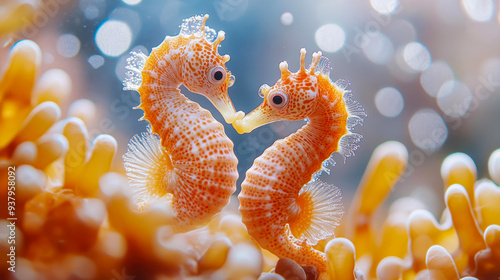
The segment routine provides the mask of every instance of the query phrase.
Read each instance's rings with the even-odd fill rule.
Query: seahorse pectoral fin
[[[129,142],[127,151],[123,157],[124,165],[126,172],[133,194],[136,205],[139,208],[149,205],[153,201],[167,198],[167,192],[164,185],[164,179],[168,171],[172,169],[172,164],[168,154],[161,145],[159,137],[149,131],[134,136]]]
[[[344,212],[341,200],[341,195],[340,191],[337,187],[318,181],[312,181],[303,187],[295,203],[300,207],[300,213],[289,223],[292,234],[299,239],[305,239],[307,243],[312,246],[316,245],[319,241],[334,235],[334,230],[338,224]]]

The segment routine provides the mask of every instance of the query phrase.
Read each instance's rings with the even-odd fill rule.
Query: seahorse
[[[221,113],[226,122],[230,123],[243,116],[243,112],[236,113],[227,91],[236,78],[226,69],[225,64],[231,58],[227,55],[218,55],[218,46],[225,36],[223,31],[219,31],[216,37],[214,30],[204,25],[209,15],[192,17],[183,21],[180,33],[174,37],[167,36],[161,44],[152,50],[148,57],[141,53],[135,53],[128,61],[128,79],[124,80],[125,90],[137,90],[140,95],[140,105],[134,109],[144,110],[144,116],[139,120],[147,120],[150,124],[149,131],[133,137],[128,144],[128,150],[123,157],[124,165],[138,210],[147,208],[156,201],[168,203],[171,208],[175,226],[186,227],[203,223],[212,216],[220,211],[229,201],[230,196],[236,189],[236,181],[238,177],[237,166],[238,161],[233,151],[233,143],[225,134],[223,126],[205,109],[182,94],[179,88],[182,84],[189,90],[207,97]]]
[[[307,119],[307,123],[296,132],[283,139],[278,140],[258,157],[247,172],[238,197],[243,221],[249,233],[261,246],[279,257],[291,258],[300,264],[313,265],[321,272],[326,272],[326,255],[312,247],[322,240],[332,236],[343,214],[340,190],[336,187],[317,180],[322,171],[330,172],[327,168],[328,163],[334,163],[331,154],[337,151],[345,157],[352,156],[362,136],[352,132],[353,126],[363,121],[364,111],[360,104],[353,100],[343,81],[333,83],[329,77],[330,68],[328,59],[321,56],[321,52],[314,53],[310,68],[305,69],[305,49],[300,50],[300,71],[291,73],[286,62],[280,62],[281,77],[274,86],[262,85],[258,94],[265,99],[259,106],[243,118],[232,123],[238,133],[247,133],[260,126],[273,122],[283,120],[295,121]]]

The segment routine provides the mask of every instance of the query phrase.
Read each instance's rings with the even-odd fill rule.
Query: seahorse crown
[[[216,51],[221,42],[225,39],[225,32],[221,31],[217,32],[213,29],[205,25],[209,16],[207,14],[203,16],[197,15],[187,19],[184,19],[180,27],[180,32],[178,36],[189,39],[193,42],[203,40],[200,42],[210,44],[215,51]],[[147,55],[141,52],[131,52],[130,56],[127,60],[126,73],[126,77],[123,82],[124,90],[137,90],[141,84],[142,80],[142,75],[141,73],[148,57]],[[230,55],[223,55],[221,60],[225,63],[230,60]],[[231,86],[234,82],[234,77],[232,77],[230,81]],[[164,40],[166,40],[173,37],[167,35]],[[186,47],[194,48],[191,44]],[[197,49],[190,51],[199,51]]]
[[[329,75],[330,68],[330,64],[328,58],[322,56],[322,52],[314,52],[312,56],[312,61],[307,71],[305,68],[305,59],[306,51],[303,47],[300,51],[300,68],[297,74],[314,74],[319,75],[319,74],[327,76]],[[281,79],[285,78],[291,74],[293,74],[289,71],[287,61],[282,61],[279,66],[281,73]]]

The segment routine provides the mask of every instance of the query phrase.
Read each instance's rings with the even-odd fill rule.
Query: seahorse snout
[[[225,94],[219,94],[216,96],[223,96],[223,98],[209,98],[216,108],[221,114],[226,122],[226,123],[231,124],[238,120],[242,119],[245,115],[244,112],[240,111],[236,112],[236,111],[231,101],[227,95],[227,93]]]
[[[246,133],[248,133],[261,126],[274,121],[276,120],[270,120],[266,115],[264,111],[259,107],[258,108],[251,112],[247,115],[242,118],[237,120],[232,123],[236,131],[241,134]]]

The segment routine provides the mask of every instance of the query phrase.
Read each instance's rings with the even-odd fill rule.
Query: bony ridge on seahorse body
[[[234,77],[227,71],[225,64],[229,59],[228,55],[220,56],[217,51],[219,44],[224,38],[223,30],[215,36],[215,31],[204,25],[209,15],[197,16],[184,20],[179,35],[174,37],[167,36],[161,44],[152,50],[151,54],[147,57],[143,54],[134,53],[128,62],[128,78],[124,83],[126,90],[136,90],[140,93],[141,103],[137,108],[144,110],[143,119],[148,120],[151,126],[151,131],[134,136],[129,143],[127,153],[123,156],[124,164],[134,196],[134,201],[140,210],[157,201],[169,203],[172,209],[175,225],[179,227],[201,224],[217,213],[227,204],[232,193],[236,190],[237,170],[237,159],[233,151],[233,142],[226,136],[222,124],[215,120],[209,111],[202,108],[196,103],[191,101],[180,92],[181,84],[191,91],[203,95],[209,99],[221,113],[225,120],[230,123],[243,116],[243,112],[236,112],[226,90],[234,83]]]
[[[300,70],[295,73],[291,73],[286,62],[280,63],[281,77],[274,86],[263,85],[258,92],[264,99],[262,104],[243,118],[232,123],[238,133],[245,133],[265,124],[281,120],[299,121],[308,118],[308,123],[292,135],[277,141],[255,160],[253,165],[247,172],[239,196],[242,219],[246,226],[250,235],[264,248],[278,256],[290,258],[301,264],[316,266],[320,272],[326,272],[326,255],[312,247],[320,240],[333,236],[336,227],[343,213],[340,191],[336,187],[320,182],[318,178],[322,171],[330,171],[326,167],[333,152],[339,152],[345,157],[352,156],[362,135],[351,132],[353,126],[361,122],[364,112],[361,106],[351,99],[351,93],[346,90],[342,82],[333,83],[329,77],[330,66],[327,57],[321,57],[321,52],[314,53],[312,63],[309,69],[305,69],[305,49],[301,49]]]

